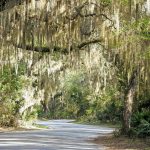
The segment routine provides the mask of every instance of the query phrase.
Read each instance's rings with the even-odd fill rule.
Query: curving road
[[[98,136],[102,136],[112,132],[114,130],[113,129],[105,127],[94,126],[90,125],[84,125],[72,123],[70,121],[72,120],[51,120],[49,121],[38,121],[38,124],[41,124],[50,127],[50,129],[37,130],[31,131],[18,131],[14,132],[0,133],[0,150],[105,150],[105,147],[96,145],[96,144],[90,142],[87,140],[94,138]]]

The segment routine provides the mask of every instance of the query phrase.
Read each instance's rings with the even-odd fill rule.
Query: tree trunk
[[[46,102],[42,101],[41,103],[43,108],[44,113],[47,114],[48,114],[49,110],[48,105],[47,106]]]
[[[128,85],[127,91],[125,95],[124,109],[123,116],[123,132],[126,134],[128,134],[130,130],[131,126],[132,108],[133,110],[134,99],[136,90],[137,80],[138,73],[137,69],[135,70],[134,70],[130,78]]]

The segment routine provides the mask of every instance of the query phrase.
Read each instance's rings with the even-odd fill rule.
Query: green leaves
[[[150,136],[150,111],[144,111],[142,112],[138,112],[133,115],[132,120],[132,129],[130,130],[134,130],[134,133],[139,137],[143,137]]]
[[[105,5],[111,4],[112,0],[100,0],[101,3]]]
[[[76,73],[77,72],[73,72],[66,76],[65,80],[64,81],[64,96],[65,102],[70,106],[66,109],[71,113],[74,113],[74,116],[76,116],[80,117],[85,114],[87,108],[89,104],[88,100],[87,99],[88,95],[90,94],[86,79],[86,75],[82,72]],[[71,108],[76,108],[74,109],[69,109]]]
[[[19,74],[17,76],[14,70],[15,69],[9,66],[10,65],[6,65],[3,67],[3,71],[0,72],[0,104],[1,102],[0,111],[0,125],[5,126],[13,126],[17,125],[15,119],[16,121],[19,109],[23,104],[23,102],[21,96],[21,91],[24,85],[24,82]],[[22,70],[23,69],[19,70],[19,73],[22,74]]]

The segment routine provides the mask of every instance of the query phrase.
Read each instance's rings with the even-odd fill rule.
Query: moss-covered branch
[[[69,48],[65,48],[57,46],[55,46],[51,48],[47,46],[34,46],[30,45],[18,44],[14,44],[15,47],[23,49],[30,51],[43,52],[43,53],[52,52],[59,52],[64,54],[68,54],[69,52]],[[73,49],[81,49],[91,44],[99,43],[102,42],[102,39],[97,39],[99,38],[95,39],[84,41],[75,46],[71,46],[70,49],[71,52]]]

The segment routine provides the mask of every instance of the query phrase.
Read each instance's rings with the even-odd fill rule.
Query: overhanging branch
[[[82,48],[91,44],[99,43],[102,42],[102,39],[95,39],[91,40],[85,41],[81,43],[77,46],[78,49],[82,49]]]
[[[31,45],[17,44],[13,44],[15,47],[26,50],[31,51],[41,52],[46,53],[55,52],[59,52],[63,54],[68,54],[69,52],[69,48],[66,47],[66,48],[61,47],[57,46],[55,46],[51,48],[47,46],[34,46],[34,47]],[[102,39],[97,39],[99,38],[95,39],[84,41],[75,46],[72,45],[70,48],[70,52],[71,51],[74,49],[81,49],[91,44],[99,43],[102,42]]]

